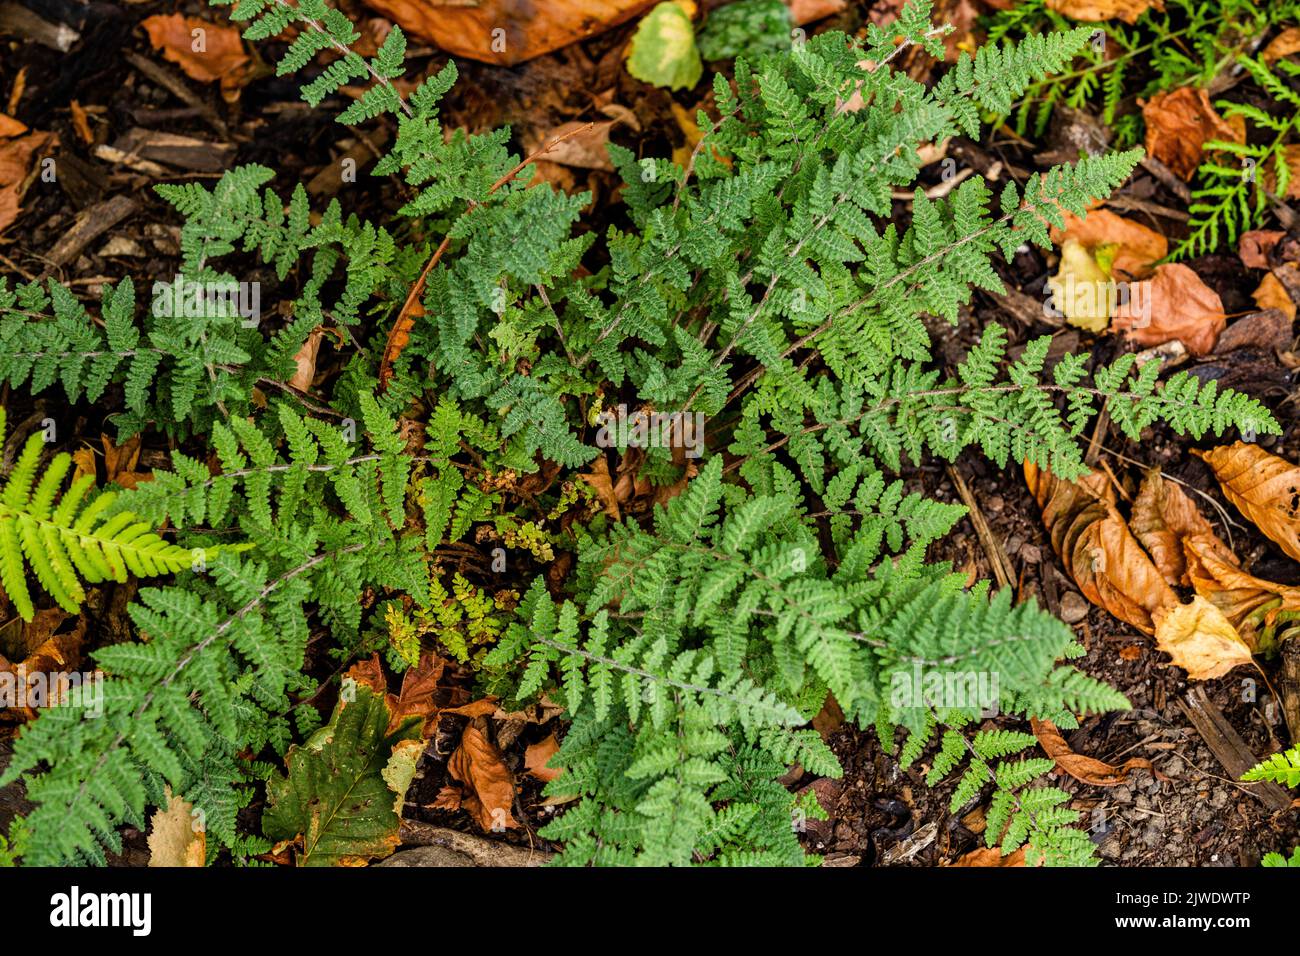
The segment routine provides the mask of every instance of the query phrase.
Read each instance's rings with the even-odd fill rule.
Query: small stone
[[[984,507],[987,512],[997,514],[1001,512],[1004,508],[1005,503],[1003,498],[999,495],[993,495],[985,502]]]
[[[1025,542],[1019,549],[1019,555],[1026,563],[1033,564],[1038,564],[1041,560],[1041,550],[1036,546]]]
[[[1127,804],[1132,803],[1134,798],[1132,792],[1129,787],[1125,785],[1121,785],[1114,788],[1111,793],[1114,801],[1119,804]]]
[[[99,252],[100,257],[144,257],[147,253],[140,244],[125,236],[115,236],[108,241]]]
[[[1163,771],[1167,776],[1173,777],[1181,775],[1185,768],[1185,764],[1181,757],[1174,755],[1164,764]]]
[[[1061,598],[1060,605],[1061,617],[1066,623],[1075,624],[1087,617],[1089,610],[1089,605],[1083,597],[1074,591],[1067,591]]]

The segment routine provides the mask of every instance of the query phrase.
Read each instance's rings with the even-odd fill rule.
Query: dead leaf
[[[1144,278],[1150,274],[1155,263],[1168,255],[1168,243],[1163,235],[1141,224],[1099,207],[1090,211],[1082,218],[1066,211],[1063,227],[1051,227],[1052,242],[1061,246],[1066,240],[1074,239],[1087,249],[1109,275],[1119,278]]]
[[[500,753],[487,737],[487,720],[480,716],[465,727],[460,744],[449,760],[447,766],[450,777],[462,785],[459,796],[460,806],[470,813],[481,828],[489,832],[519,827],[511,813],[514,797],[514,788],[511,774]]]
[[[1226,315],[1220,296],[1202,281],[1193,270],[1183,264],[1166,264],[1156,267],[1154,278],[1129,285],[1129,300],[1117,308],[1111,327],[1116,333],[1126,332],[1130,340],[1145,346],[1160,345],[1173,340],[1181,341],[1192,355],[1204,355],[1213,351],[1219,335],[1226,326]]]
[[[615,493],[607,460],[603,454],[595,459],[590,473],[585,473],[578,475],[582,480],[591,486],[601,503],[606,514],[616,521],[621,520],[618,497]]]
[[[1057,274],[1048,278],[1048,286],[1052,293],[1052,305],[1072,325],[1093,332],[1100,332],[1106,329],[1110,322],[1112,311],[1110,276],[1097,262],[1093,254],[1076,239],[1071,238],[1063,241]]]
[[[101,434],[101,442],[104,452],[106,481],[116,483],[124,488],[133,489],[142,481],[148,481],[153,478],[150,473],[136,471],[141,452],[141,436],[138,434],[128,439],[120,446],[115,445],[109,435]]]
[[[1054,548],[1083,595],[1094,604],[1148,634],[1154,633],[1153,615],[1160,608],[1177,603],[1177,598],[1115,508],[1114,493],[1104,473],[1095,472],[1076,483],[1061,480],[1027,461],[1024,467],[1026,481],[1040,506],[1043,521]]]
[[[558,777],[563,773],[562,769],[547,766],[550,759],[559,750],[559,745],[553,733],[544,740],[531,745],[526,749],[524,765],[529,774],[544,782],[548,782]]]
[[[17,136],[27,132],[28,128],[25,124],[3,113],[0,113],[0,137],[8,138]]]
[[[1043,749],[1056,763],[1057,768],[1082,783],[1095,786],[1110,787],[1122,784],[1133,769],[1140,769],[1155,772],[1150,760],[1140,758],[1130,758],[1118,766],[1073,751],[1053,723],[1046,720],[1031,719],[1031,728]]]
[[[1300,50],[1300,26],[1291,26],[1282,31],[1262,50],[1261,57],[1265,63],[1271,63]]]
[[[206,836],[203,827],[199,825],[194,813],[193,805],[171,792],[170,787],[166,787],[165,791],[168,801],[167,809],[156,809],[151,818],[150,832],[147,840],[150,852],[148,867],[201,867],[205,866]]]
[[[432,650],[423,649],[416,665],[409,668],[404,672],[400,690],[396,696],[388,695],[389,705],[393,715],[388,729],[390,733],[396,730],[404,720],[412,716],[418,716],[424,718],[423,737],[428,738],[435,732],[440,714],[435,697],[447,662]]]
[[[1127,645],[1119,651],[1119,656],[1122,660],[1129,661],[1133,661],[1139,659],[1142,653],[1142,647],[1139,645]]]
[[[441,2],[437,0],[366,0],[367,4],[394,21],[405,31],[431,41],[451,54],[498,65],[514,65],[603,32],[653,7],[658,0],[549,0],[545,3],[521,3],[517,0],[489,0]]]
[[[1026,866],[1026,847],[1023,846],[1004,857],[999,848],[988,848],[982,847],[969,851],[950,865],[957,867],[1022,867]]]
[[[0,140],[0,230],[4,230],[17,219],[20,211],[20,193],[27,178],[32,156],[44,148],[51,140],[51,134],[34,131],[22,136]]]
[[[324,335],[324,330],[318,327],[311,332],[293,358],[297,368],[287,383],[290,387],[302,392],[309,392],[315,376],[317,359],[320,345]]]
[[[224,95],[230,98],[245,81],[251,58],[245,51],[240,30],[235,26],[177,14],[151,16],[142,21],[152,46],[162,51],[165,59],[178,65],[187,76],[199,82],[220,81]]]
[[[1252,230],[1242,234],[1239,241],[1238,252],[1243,264],[1250,268],[1261,269],[1269,268],[1268,256],[1273,248],[1286,234],[1283,230]]]
[[[1155,614],[1157,648],[1170,654],[1174,664],[1185,669],[1190,680],[1205,680],[1221,677],[1236,667],[1253,661],[1251,650],[1216,604],[1197,594],[1189,604],[1177,604]]]
[[[790,9],[792,18],[796,24],[801,25],[822,19],[844,10],[847,5],[847,0],[783,0]]]
[[[1118,19],[1130,24],[1135,23],[1138,17],[1148,9],[1152,7],[1159,11],[1163,10],[1162,0],[1046,0],[1046,6],[1050,9],[1076,20],[1095,22]]]
[[[545,161],[577,168],[612,171],[614,167],[606,147],[610,139],[610,134],[617,121],[612,119],[598,122],[567,122],[551,130],[539,138],[532,137],[524,143],[530,153],[554,141],[556,145],[545,153]]]
[[[1283,613],[1290,615],[1300,611],[1300,590],[1257,578],[1241,570],[1236,560],[1226,560],[1218,550],[1208,546],[1201,536],[1183,541],[1189,577],[1197,594],[1217,607],[1254,654],[1264,650],[1272,643],[1274,628]]]
[[[1152,470],[1145,477],[1133,505],[1130,521],[1130,528],[1149,554],[1153,563],[1170,586],[1190,585],[1184,553],[1183,539],[1194,536],[1204,538],[1205,546],[1225,560],[1235,564],[1237,560],[1228,547],[1215,534],[1212,527],[1193,502],[1176,483],[1165,480],[1158,470]]]
[[[1297,307],[1286,288],[1273,272],[1269,272],[1265,276],[1258,288],[1252,293],[1252,297],[1261,310],[1277,310],[1287,317],[1291,321],[1295,320],[1297,312]]]
[[[1239,143],[1244,141],[1242,131],[1228,124],[1214,109],[1205,90],[1189,87],[1183,87],[1154,97],[1143,106],[1143,116],[1146,127],[1145,145],[1148,154],[1161,161],[1184,180],[1190,180],[1203,159],[1205,143],[1214,140]]]
[[[1191,450],[1212,468],[1227,499],[1291,558],[1300,560],[1300,468],[1254,444],[1239,441],[1231,445],[1221,446],[1205,451]]]

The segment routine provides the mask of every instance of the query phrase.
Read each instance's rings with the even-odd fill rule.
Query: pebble
[[[1087,617],[1089,610],[1089,606],[1086,600],[1075,591],[1067,591],[1061,598],[1060,605],[1061,617],[1066,623],[1075,624]]]

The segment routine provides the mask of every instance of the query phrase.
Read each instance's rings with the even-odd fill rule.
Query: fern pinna
[[[130,613],[143,638],[96,652],[112,687],[102,720],[69,706],[49,710],[23,732],[3,782],[22,776],[37,807],[23,824],[29,862],[98,859],[168,786],[207,814],[210,852],[245,861],[269,844],[236,820],[262,780],[272,780],[278,807],[303,805],[269,765],[319,726],[318,681],[305,673],[308,630],[326,633],[331,667],[382,649],[396,668],[418,660],[421,640],[475,668],[479,688],[513,709],[546,694],[565,705],[567,723],[548,794],[572,798],[545,830],[567,864],[807,863],[797,823],[824,811],[778,782],[792,764],[828,777],[840,772],[835,756],[807,724],[832,694],[857,727],[873,728],[906,765],[929,753],[931,782],[954,781],[953,809],[989,800],[988,842],[1051,863],[1088,863],[1092,847],[1027,734],[985,723],[991,713],[1071,724],[1080,714],[1127,706],[1121,696],[1062,661],[1079,653],[1069,629],[1032,603],[1017,605],[926,557],[963,511],[908,489],[899,473],[907,464],[977,449],[1000,465],[1027,459],[1068,478],[1087,470],[1076,441],[1103,404],[1115,429],[1133,438],[1158,420],[1183,433],[1278,427],[1258,401],[1127,356],[1102,367],[1083,354],[1049,362],[1047,338],[1028,341],[1011,361],[1009,333],[992,325],[960,362],[937,366],[926,319],[956,321],[973,288],[1001,289],[993,264],[1124,182],[1137,151],[1088,158],[995,189],[976,175],[939,200],[915,191],[907,226],[894,223],[895,192],[915,186],[921,144],[978,131],[981,113],[1004,113],[1040,79],[1067,67],[1091,37],[1087,27],[969,53],[929,88],[891,67],[902,49],[943,50],[925,1],[858,39],[826,32],[714,77],[714,109],[697,115],[704,139],[685,165],[611,145],[626,216],[602,233],[581,226],[591,198],[530,185],[506,129],[475,135],[443,129],[438,102],[456,81],[454,64],[401,92],[405,40],[395,27],[370,61],[351,51],[353,25],[321,0],[239,0],[231,12],[253,40],[295,33],[279,71],[304,70],[320,50],[340,53],[302,89],[314,106],[356,80],[368,85],[339,119],[395,123],[397,136],[375,171],[404,177],[410,196],[394,223],[372,224],[332,204],[313,212],[300,185],[285,201],[261,166],[234,168],[214,184],[161,187],[184,220],[180,287],[223,288],[246,266],[282,308],[208,310],[191,322],[173,294],[141,310],[129,281],[105,290],[102,327],[58,284],[0,285],[0,376],[11,388],[120,402],[112,420],[125,435],[153,427],[177,443],[171,466],[103,508],[171,524],[183,553],[223,546],[164,585],[142,589]],[[649,516],[612,515],[579,490],[632,441],[599,425],[619,405],[711,421],[695,462],[677,440],[640,448],[639,480],[686,489]],[[304,342],[328,330],[343,366],[312,391],[287,385]],[[276,809],[261,832],[287,840],[299,815]],[[538,573],[558,550],[577,556],[568,576]],[[487,600],[487,591],[517,584],[523,600]],[[457,578],[443,559],[475,560],[494,554]],[[423,283],[422,312],[401,305]]]

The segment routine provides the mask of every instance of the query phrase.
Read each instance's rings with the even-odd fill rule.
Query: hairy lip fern
[[[70,454],[56,454],[37,481],[36,477],[45,443],[43,432],[30,435],[9,474],[0,486],[0,585],[24,620],[32,621],[34,608],[24,569],[24,558],[43,587],[64,610],[76,615],[85,596],[81,582],[127,581],[127,574],[147,578],[190,568],[194,558],[190,550],[165,541],[152,531],[152,526],[127,510],[109,511],[117,495],[107,491],[88,501],[86,496],[95,483],[93,475],[79,477],[65,493],[62,485],[72,463]],[[6,425],[4,408],[0,408],[0,447],[4,444]]]
[[[1182,433],[1278,427],[1258,401],[1127,356],[1101,368],[1083,354],[1049,362],[1049,338],[1031,340],[1009,361],[1007,332],[993,325],[952,369],[936,367],[926,317],[957,321],[974,288],[1001,289],[992,257],[1049,241],[1049,226],[1117,188],[1138,158],[1136,151],[1088,158],[994,189],[977,175],[936,201],[916,191],[907,226],[895,222],[895,192],[915,186],[920,144],[978,131],[981,111],[1005,113],[1040,78],[1063,70],[1089,41],[1090,28],[979,50],[927,88],[889,66],[904,47],[943,50],[926,2],[910,3],[891,27],[869,26],[861,40],[827,32],[714,78],[716,116],[701,110],[702,145],[685,166],[611,146],[624,201],[606,232],[578,228],[591,199],[526,184],[507,129],[472,136],[442,128],[438,103],[457,78],[453,64],[401,93],[406,40],[395,27],[371,61],[354,53],[354,27],[322,0],[237,0],[232,13],[253,40],[295,31],[279,71],[315,70],[302,95],[316,106],[358,79],[370,85],[339,118],[395,123],[396,137],[375,171],[404,177],[411,196],[396,226],[344,215],[338,201],[314,213],[300,185],[285,203],[262,166],[233,168],[215,183],[159,187],[181,216],[182,280],[221,288],[247,268],[285,300],[260,323],[220,310],[197,317],[158,299],[140,320],[130,280],[104,291],[102,328],[63,286],[0,281],[0,381],[33,394],[60,386],[72,401],[120,396],[119,432],[159,429],[181,444],[152,480],[59,526],[110,539],[89,571],[177,572],[176,582],[142,589],[129,613],[142,638],[93,652],[110,683],[102,715],[70,705],[51,709],[23,731],[0,785],[22,776],[35,807],[14,839],[29,863],[100,861],[170,788],[207,815],[209,855],[243,863],[283,839],[314,846],[311,775],[292,771],[322,723],[319,676],[380,649],[397,668],[419,659],[421,639],[477,667],[479,688],[513,709],[546,694],[565,705],[567,724],[547,794],[567,799],[545,832],[566,864],[807,864],[798,824],[825,811],[779,783],[793,764],[815,775],[839,775],[837,758],[808,723],[830,696],[908,766],[928,756],[931,783],[954,780],[953,811],[988,800],[987,843],[1052,864],[1088,864],[1092,846],[1028,734],[982,723],[989,712],[1074,726],[1079,714],[1128,706],[1119,694],[1063,662],[1080,654],[1069,628],[1039,608],[967,583],[925,552],[963,513],[906,488],[903,465],[977,449],[1000,465],[1028,459],[1067,478],[1087,470],[1076,441],[1101,407],[1130,439],[1157,420]],[[645,519],[614,521],[579,504],[577,467],[609,465],[597,425],[605,409],[630,402],[645,410],[704,414],[714,424],[689,474],[673,448],[647,447],[635,479],[681,492]],[[25,612],[24,553],[51,594],[75,607],[70,580],[35,557],[62,476],[32,486],[39,449],[31,443],[0,497],[4,587]],[[321,396],[288,386],[300,348],[320,327],[334,332],[344,363]],[[385,334],[411,318],[402,303],[423,284],[422,307],[398,356]],[[266,781],[274,807],[251,834],[239,814]],[[387,765],[398,743],[375,733],[359,778]],[[562,549],[577,561],[548,584],[532,569]],[[177,545],[158,546],[137,516],[175,526]],[[352,840],[307,857],[353,859]],[[216,559],[191,565],[189,554],[218,542]],[[508,589],[525,595],[489,605],[484,595]],[[445,567],[471,554],[484,571]],[[321,69],[311,63],[326,48],[342,54]]]

